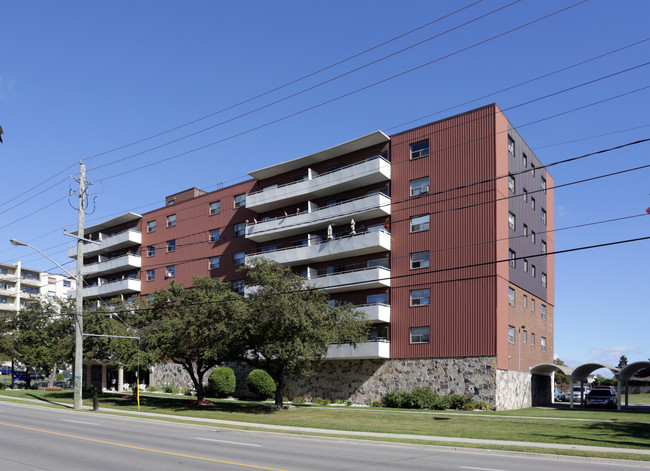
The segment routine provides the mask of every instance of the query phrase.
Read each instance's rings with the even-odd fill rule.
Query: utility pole
[[[79,195],[78,213],[77,248],[76,311],[75,320],[75,344],[74,373],[74,410],[82,410],[83,362],[83,272],[84,234],[85,196],[86,189],[85,184],[86,169],[84,164],[80,161]]]

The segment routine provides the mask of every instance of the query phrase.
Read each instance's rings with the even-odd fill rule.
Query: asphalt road
[[[0,403],[0,469],[14,471],[57,470],[73,471],[157,470],[220,470],[355,471],[421,470],[488,471],[547,471],[551,469],[595,471],[630,468],[624,465],[595,463],[591,460],[559,460],[523,454],[503,454],[457,451],[435,447],[376,443],[361,441],[307,438],[278,434],[220,429],[216,427],[168,423],[144,419],[40,408],[20,404]]]

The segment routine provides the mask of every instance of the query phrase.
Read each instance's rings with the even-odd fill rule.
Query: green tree
[[[616,367],[621,368],[627,366],[628,362],[626,355],[621,355],[619,361],[618,366]]]
[[[241,349],[245,354],[242,360],[269,373],[276,384],[275,404],[282,407],[285,379],[288,374],[307,375],[313,362],[320,360],[326,356],[329,345],[347,343],[353,344],[366,341],[370,325],[363,315],[350,305],[336,307],[328,305],[328,295],[322,291],[310,288],[304,278],[293,273],[290,269],[264,258],[256,258],[246,267],[247,275],[246,284],[254,288],[254,294],[248,298],[246,314],[238,328],[238,339],[245,342]]]
[[[570,381],[568,377],[564,372],[557,370],[555,373],[555,380],[556,384],[570,384]],[[566,366],[564,362],[564,361],[559,358],[555,358],[553,362],[555,365],[562,366]]]
[[[167,289],[156,291],[153,297],[151,317],[148,326],[144,328],[145,342],[152,351],[156,351],[161,361],[171,361],[182,366],[189,375],[194,386],[198,400],[204,400],[205,390],[203,379],[206,372],[223,361],[234,357],[232,328],[237,318],[243,316],[244,306],[241,296],[233,292],[227,284],[207,277],[195,277],[191,288],[172,282]]]

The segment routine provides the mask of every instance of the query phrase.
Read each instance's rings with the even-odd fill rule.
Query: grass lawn
[[[141,396],[141,411],[183,416],[229,420],[242,422],[319,428],[324,429],[366,432],[374,432],[536,442],[644,449],[650,451],[650,413],[625,411],[537,408],[499,412],[461,412],[401,410],[381,408],[322,407],[300,406],[292,410],[275,411],[265,404],[253,402],[218,400],[212,405],[197,406],[188,403],[189,397],[148,394]],[[29,391],[0,391],[4,397],[19,397],[72,403],[73,391]],[[128,411],[138,410],[135,401],[116,394],[103,394],[99,396],[100,407]],[[92,405],[91,398],[85,398],[84,405]]]

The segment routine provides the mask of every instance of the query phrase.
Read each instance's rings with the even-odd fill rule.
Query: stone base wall
[[[174,384],[180,389],[185,387],[189,387],[193,389],[193,384],[189,375],[183,367],[174,363],[169,362],[155,365],[152,369],[150,380],[151,385],[161,388],[167,384]],[[204,376],[204,382],[207,384],[209,373]]]
[[[531,375],[526,372],[503,370],[497,370],[496,375],[496,410],[507,410],[518,409],[526,407],[531,407],[532,403],[531,392]]]

